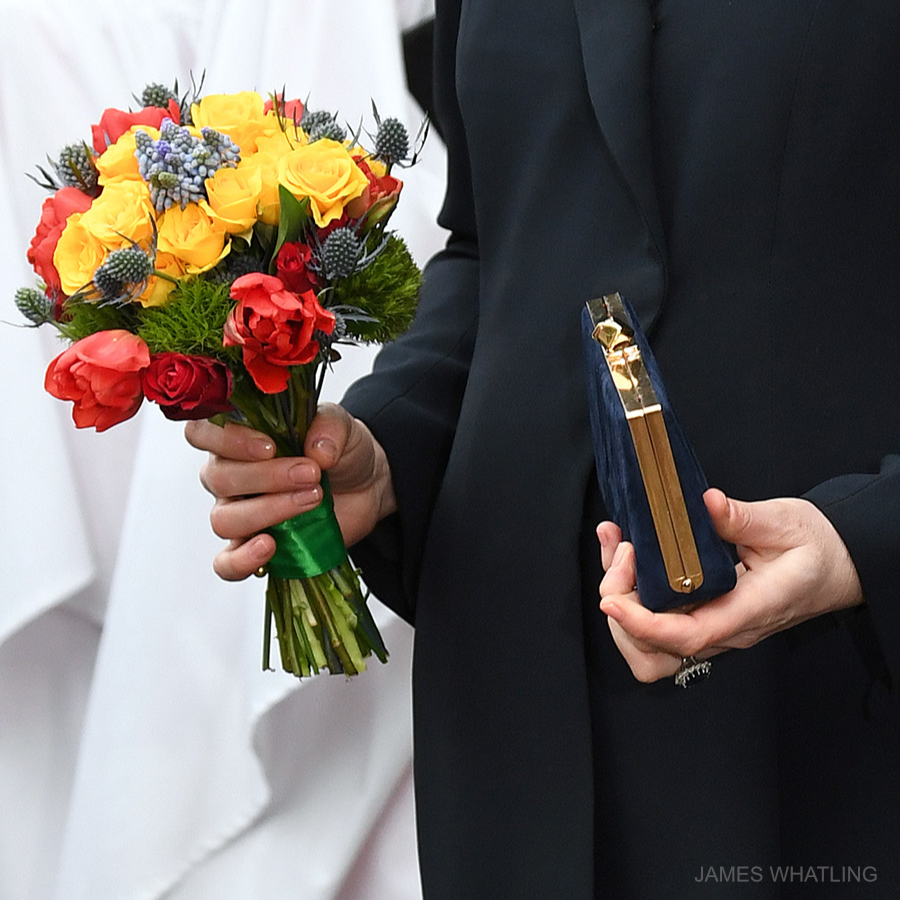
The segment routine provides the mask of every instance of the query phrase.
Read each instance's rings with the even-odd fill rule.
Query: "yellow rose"
[[[306,144],[308,140],[304,132],[289,125],[287,131],[277,128],[270,132],[260,134],[257,140],[257,151],[273,155],[278,158],[298,147]]]
[[[278,194],[278,161],[279,157],[267,152],[257,152],[241,162],[239,167],[248,172],[253,171],[257,172],[260,180],[260,192],[257,198],[257,220],[270,225],[278,225],[280,214],[280,204]]]
[[[53,262],[59,274],[61,289],[65,294],[70,296],[91,283],[95,271],[105,260],[108,250],[95,236],[82,225],[83,213],[73,213],[69,217],[55,249],[53,257]]]
[[[262,188],[262,175],[258,166],[240,164],[237,168],[221,168],[205,182],[209,205],[215,218],[229,233],[241,233],[251,228],[257,220],[257,207]]]
[[[263,98],[257,92],[239,92],[232,94],[213,94],[205,96],[197,103],[192,105],[191,112],[193,123],[197,128],[210,127],[229,136],[240,147],[242,155],[255,152],[257,135],[271,131],[271,122],[266,120]]]
[[[143,180],[123,180],[107,184],[83,216],[81,222],[83,227],[91,233],[109,250],[129,246],[131,241],[148,242],[152,237],[153,227],[151,223],[155,216],[148,187]]]
[[[230,247],[224,227],[214,219],[208,204],[202,200],[198,203],[190,203],[183,210],[177,205],[165,211],[159,219],[158,250],[170,254],[184,263],[186,274],[196,274],[209,270],[228,254]]]
[[[368,179],[355,163],[344,145],[328,139],[321,139],[297,148],[281,158],[279,162],[279,182],[298,198],[308,197],[310,201],[310,210],[317,225],[321,228],[341,216],[346,203],[362,194],[368,185]]]
[[[270,225],[278,225],[280,214],[280,202],[278,192],[278,163],[281,158],[305,142],[306,138],[302,131],[296,131],[291,124],[286,133],[278,129],[271,133],[259,137],[257,143],[257,152],[242,160],[241,165],[256,168],[260,171],[262,186],[258,204],[258,220]]]
[[[123,180],[141,180],[137,159],[135,155],[135,144],[134,131],[139,128],[149,134],[152,139],[157,140],[160,132],[156,129],[148,126],[133,126],[130,130],[122,135],[97,158],[96,163],[99,174],[99,184],[104,185]]]

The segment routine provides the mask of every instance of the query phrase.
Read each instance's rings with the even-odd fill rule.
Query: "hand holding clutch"
[[[582,315],[588,394],[596,463],[601,492],[611,518],[620,526],[624,538],[635,546],[637,590],[644,605],[655,612],[707,601],[732,589],[736,581],[734,562],[728,548],[716,534],[702,498],[707,486],[705,476],[675,416],[648,344],[630,308],[619,294],[610,294],[589,302]]]
[[[686,657],[705,660],[727,649],[745,649],[776,633],[816,616],[857,606],[864,600],[858,575],[843,540],[822,512],[809,501],[796,498],[781,498],[747,503],[729,498],[717,490],[709,490],[704,498],[718,533],[739,546],[741,559],[735,589],[699,607],[660,614],[648,610],[634,590],[634,552],[630,544],[620,543],[613,523],[602,523],[598,530],[606,573],[600,585],[600,611],[606,614],[614,641],[637,679],[648,683],[677,673]]]

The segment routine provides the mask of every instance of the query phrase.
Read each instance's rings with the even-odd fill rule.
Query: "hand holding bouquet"
[[[50,363],[44,382],[48,392],[72,403],[74,424],[102,431],[133,416],[146,397],[173,420],[209,418],[248,424],[271,437],[279,455],[300,455],[327,368],[339,359],[338,344],[390,340],[407,328],[413,317],[421,277],[402,240],[387,228],[403,184],[391,172],[416,160],[406,129],[395,119],[381,119],[373,106],[376,129],[368,150],[331,115],[277,95],[266,101],[257,93],[179,97],[175,90],[152,84],[143,91],[138,112],[107,109],[92,130],[92,145],[77,142],[64,148],[38,182],[51,191],[27,255],[41,282],[17,292],[16,305],[34,325],[52,324],[72,344]],[[325,477],[322,505],[271,530],[279,546],[268,566],[263,664],[268,669],[271,622],[275,623],[283,669],[303,677],[324,669],[353,675],[363,671],[371,653],[384,662],[388,656],[346,554]]]

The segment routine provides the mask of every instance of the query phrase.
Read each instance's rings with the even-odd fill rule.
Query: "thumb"
[[[774,514],[771,504],[756,502],[746,502],[727,497],[723,492],[717,489],[710,489],[704,495],[704,500],[717,533],[722,539],[739,546],[760,548],[772,545],[783,537],[783,523]]]
[[[316,462],[324,470],[331,468],[341,459],[347,445],[354,421],[347,411],[337,404],[325,403],[319,406],[317,413],[310,424],[304,443],[304,454]]]
[[[339,405],[333,404],[322,404],[310,427],[305,443],[304,453],[329,472],[330,484],[336,493],[355,491],[370,485],[376,475],[377,463],[376,442],[368,428]]]

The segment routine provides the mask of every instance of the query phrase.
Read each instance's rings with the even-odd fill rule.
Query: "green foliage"
[[[148,344],[151,353],[170,352],[211,357],[227,362],[235,357],[234,348],[222,348],[222,334],[225,321],[234,304],[230,296],[230,286],[200,278],[180,280],[165,305],[139,309],[137,334]]]
[[[308,196],[299,201],[284,185],[280,184],[278,188],[280,208],[280,218],[276,242],[272,256],[273,261],[284,243],[296,241],[300,238],[309,220],[309,200]]]
[[[59,330],[63,337],[73,342],[88,336],[98,331],[120,329],[134,331],[136,326],[136,312],[132,304],[124,305],[111,304],[101,305],[95,302],[69,300],[66,304],[64,321],[59,325]]]
[[[402,239],[392,233],[387,240],[387,245],[372,264],[355,275],[336,281],[327,298],[327,307],[352,308],[378,321],[361,321],[346,315],[347,332],[350,336],[367,343],[383,343],[393,340],[409,328],[415,315],[422,276]]]

